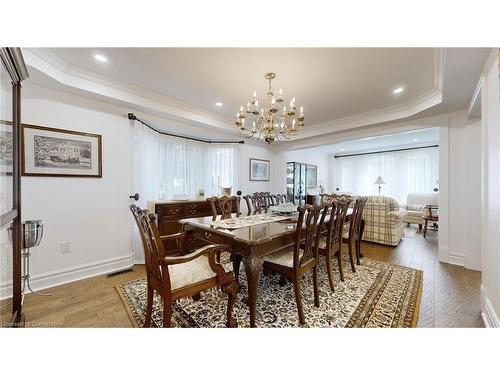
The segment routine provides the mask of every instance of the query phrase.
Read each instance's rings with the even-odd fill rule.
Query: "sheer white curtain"
[[[145,207],[148,201],[170,199],[180,194],[195,198],[200,189],[204,190],[206,196],[216,193],[218,186],[229,187],[234,185],[234,171],[237,164],[239,150],[238,145],[228,144],[210,144],[162,135],[134,120],[132,134],[133,153],[132,164],[132,185],[134,192],[139,192],[141,206]]]
[[[239,150],[238,145],[228,144],[210,144],[162,135],[150,129],[146,126],[136,121],[132,121],[131,141],[132,147],[132,190],[140,194],[140,200],[136,203],[143,208],[148,208],[148,201],[159,200],[168,200],[179,194],[185,195],[189,198],[195,198],[199,191],[203,188],[206,197],[217,193],[219,185],[225,187],[233,186],[235,182],[234,177],[235,168],[238,164]],[[133,237],[133,243],[136,261],[140,263],[144,261],[142,245],[138,231],[134,222]]]
[[[439,176],[439,151],[437,147],[430,148],[346,157],[335,159],[335,187],[342,191],[363,195],[378,195],[378,188],[374,183],[378,176],[382,177],[386,183],[382,188],[381,194],[395,198],[401,203],[406,202],[407,194],[411,192],[430,192],[436,187]]]

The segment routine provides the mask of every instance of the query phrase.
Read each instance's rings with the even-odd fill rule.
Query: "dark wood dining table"
[[[264,255],[265,256],[291,246],[294,242],[294,237],[296,226],[296,218],[283,216],[283,220],[260,224],[234,229],[227,229],[218,227],[218,223],[210,216],[198,218],[188,218],[180,221],[184,229],[188,234],[212,243],[229,245],[231,252],[236,281],[238,282],[239,270],[242,261],[244,265],[248,284],[248,304],[250,312],[250,326],[255,328],[257,292],[259,278],[262,268]],[[346,222],[351,220],[352,211],[350,208],[346,217]]]

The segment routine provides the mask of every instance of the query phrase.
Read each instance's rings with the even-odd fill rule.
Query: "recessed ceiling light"
[[[399,87],[393,90],[394,95],[395,94],[399,94],[403,92],[404,90],[404,88],[403,87]]]
[[[223,103],[221,102],[216,102],[215,105],[219,107],[223,106]]]
[[[97,60],[101,62],[107,62],[107,58],[104,56],[99,54],[95,54],[94,57]]]
[[[342,148],[341,150],[340,148],[340,152],[344,152],[346,150]]]
[[[419,140],[419,139],[416,138],[411,141],[416,142]]]

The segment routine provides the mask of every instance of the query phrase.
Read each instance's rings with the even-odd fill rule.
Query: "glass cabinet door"
[[[0,47],[0,284],[12,284],[12,300],[6,300],[10,295],[0,295],[0,320],[2,324],[8,323],[16,326],[24,324],[24,318],[22,312],[21,279],[21,228],[20,215],[21,211],[20,147],[20,103],[21,83],[28,75],[21,50],[17,48]]]
[[[12,283],[12,274],[13,248],[9,238],[8,228],[18,213],[14,210],[13,197],[13,110],[13,88],[10,76],[2,62],[0,60],[0,215],[2,219],[0,234],[0,284],[5,285]],[[9,296],[5,287],[4,292],[0,291],[0,299],[2,302],[0,309],[0,324],[4,324],[10,321],[12,311],[11,310]]]
[[[295,163],[291,162],[287,162],[287,171],[286,175],[287,183],[287,188],[286,192],[288,197],[287,196],[287,201],[294,202],[294,171]]]

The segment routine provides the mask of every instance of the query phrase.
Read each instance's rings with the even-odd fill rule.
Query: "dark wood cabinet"
[[[178,222],[182,219],[189,218],[204,217],[208,216],[212,217],[212,213],[210,205],[206,200],[192,200],[188,201],[165,201],[154,203],[154,211],[157,217],[159,232],[160,230],[160,235],[173,234],[182,231],[182,224]],[[200,239],[188,238],[187,243],[183,244],[189,249],[193,249],[207,244],[207,241]],[[175,243],[167,244],[167,252],[171,253],[175,253]],[[233,212],[237,211],[235,206]]]
[[[161,235],[172,234],[176,233],[182,230],[182,226],[179,222],[181,219],[197,217],[212,216],[210,205],[206,200],[193,200],[191,201],[168,201],[156,203],[154,212],[157,216],[159,230]]]

